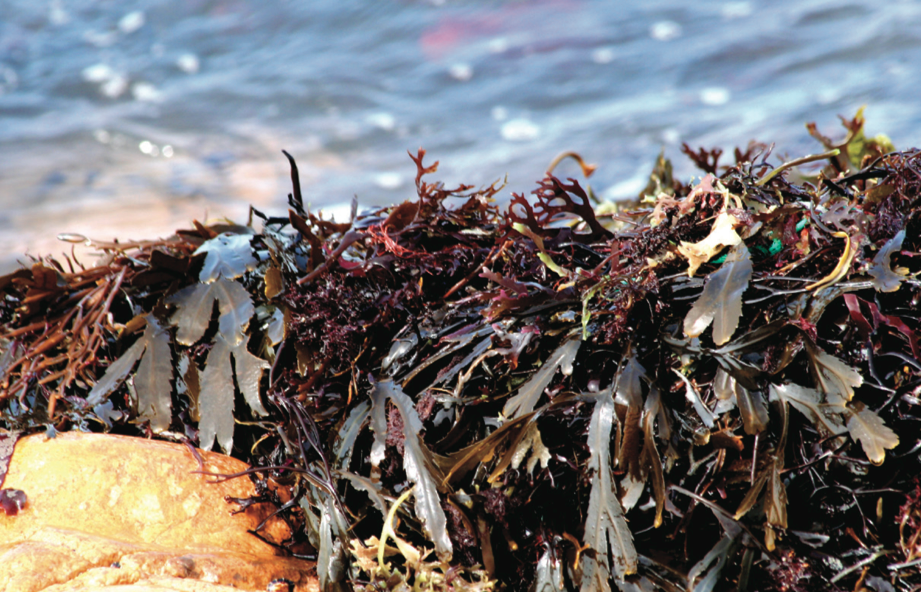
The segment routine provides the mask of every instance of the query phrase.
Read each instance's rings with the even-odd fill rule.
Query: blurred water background
[[[752,139],[776,142],[776,156],[798,157],[821,150],[802,125],[816,120],[824,131],[839,133],[837,114],[850,116],[865,103],[869,133],[885,132],[902,148],[921,143],[921,4],[912,1],[852,2],[845,0],[706,1],[512,0],[486,2],[325,0],[253,2],[249,0],[1,0],[0,5],[0,274],[14,269],[22,253],[57,254],[71,247],[53,238],[65,231],[101,240],[165,236],[193,220],[226,216],[244,222],[250,203],[270,214],[284,214],[290,183],[283,148],[298,159],[305,197],[313,207],[344,216],[354,194],[362,206],[384,205],[412,197],[414,168],[405,151],[425,147],[431,160],[441,160],[438,180],[484,184],[507,177],[507,191],[530,192],[553,156],[563,150],[576,150],[601,167],[590,181],[595,191],[617,199],[636,196],[662,148],[685,179],[694,172],[679,146],[744,146]],[[577,176],[572,165],[557,172]]]

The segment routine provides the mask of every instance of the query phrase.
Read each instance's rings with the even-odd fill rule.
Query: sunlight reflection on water
[[[68,231],[102,239],[158,236],[212,215],[245,220],[250,202],[265,212],[283,212],[290,179],[281,148],[297,157],[306,196],[315,208],[347,204],[355,194],[363,206],[381,205],[411,197],[414,168],[405,153],[424,145],[445,183],[489,183],[508,175],[508,191],[529,192],[554,154],[572,148],[601,166],[591,181],[598,192],[615,199],[637,191],[661,148],[674,160],[679,176],[693,174],[679,150],[681,143],[732,148],[754,138],[777,142],[777,154],[797,156],[817,149],[802,126],[811,119],[833,132],[838,114],[851,114],[866,103],[870,133],[889,132],[898,147],[916,144],[921,121],[918,4],[898,1],[878,5],[834,2],[654,2],[624,7],[597,0],[508,1],[489,4],[322,2],[250,3],[239,0],[138,0],[129,6],[80,0],[36,4],[30,0],[6,0],[0,8],[0,271],[11,271],[20,253],[60,252],[70,247],[53,239]]]

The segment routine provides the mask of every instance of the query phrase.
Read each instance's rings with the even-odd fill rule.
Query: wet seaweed
[[[460,589],[800,590],[921,585],[917,423],[921,396],[918,332],[921,151],[895,151],[884,137],[866,138],[859,112],[838,141],[809,128],[827,152],[776,164],[764,143],[734,150],[735,164],[720,164],[722,149],[682,149],[706,175],[692,187],[675,180],[668,159],[660,157],[643,192],[628,207],[599,204],[589,185],[547,174],[532,193],[499,206],[500,184],[479,188],[428,181],[438,168],[414,153],[416,197],[335,222],[312,212],[303,203],[293,156],[287,217],[254,213],[262,227],[200,224],[159,242],[95,243],[105,258],[93,267],[47,257],[0,279],[0,426],[15,431],[93,430],[161,437],[222,449],[251,463],[252,470],[215,479],[248,477],[256,483],[256,497],[236,503],[272,502],[293,533],[280,547],[295,556],[313,558],[323,589]],[[791,170],[821,161],[827,165],[816,173]]]

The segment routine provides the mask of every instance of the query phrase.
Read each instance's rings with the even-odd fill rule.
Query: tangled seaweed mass
[[[162,437],[210,448],[215,444],[253,465],[245,474],[214,477],[253,479],[258,496],[235,503],[274,502],[295,533],[283,549],[315,560],[322,589],[515,590],[888,590],[921,585],[920,351],[921,150],[894,151],[885,138],[866,138],[861,114],[844,122],[847,136],[838,142],[809,129],[828,151],[780,166],[769,164],[770,148],[754,143],[720,166],[721,150],[683,150],[706,174],[692,186],[672,179],[670,163],[661,157],[639,202],[622,207],[598,203],[589,187],[547,174],[530,198],[515,194],[505,209],[495,202],[500,186],[448,188],[425,180],[437,170],[415,155],[417,197],[337,224],[305,210],[293,158],[289,215],[273,218],[253,209],[249,224],[200,225],[158,241],[94,243],[105,256],[94,267],[46,258],[0,279],[0,426],[18,432],[81,429]],[[790,165],[824,161],[823,171],[794,181]]]

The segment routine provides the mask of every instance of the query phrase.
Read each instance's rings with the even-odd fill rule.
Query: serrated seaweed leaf
[[[806,341],[806,350],[812,362],[812,372],[819,390],[824,393],[828,403],[833,405],[842,406],[853,399],[854,389],[863,384],[863,378],[857,370],[847,365],[838,358],[827,353],[813,343]]]
[[[742,527],[725,517],[720,512],[713,510],[724,531],[723,536],[706,555],[689,570],[688,575],[689,588],[695,592],[711,592],[720,580],[720,576],[735,548],[739,537],[742,533]],[[697,578],[706,571],[706,575],[698,581]]]
[[[767,522],[781,528],[787,528],[787,498],[785,486],[781,478],[781,472],[783,468],[783,463],[782,459],[776,459],[771,464],[765,500],[765,513]]]
[[[836,410],[821,402],[822,396],[817,390],[808,388],[792,383],[785,383],[780,385],[770,384],[770,400],[777,400],[791,405],[806,417],[826,435],[843,434],[844,427]]]
[[[528,425],[520,441],[516,446],[511,457],[511,468],[518,470],[530,450],[531,454],[528,458],[526,467],[529,474],[533,473],[534,469],[539,461],[542,468],[546,468],[551,458],[549,449],[544,445],[536,422],[531,422]]]
[[[701,295],[691,308],[684,321],[684,331],[690,337],[697,337],[713,322],[713,340],[716,345],[722,345],[730,340],[738,325],[742,310],[742,293],[747,289],[753,270],[749,252],[744,243],[739,243],[730,252],[726,260],[719,269],[709,276]]]
[[[379,383],[370,392],[371,405],[370,414],[370,427],[373,433],[373,440],[369,457],[372,467],[372,477],[376,480],[379,475],[379,466],[385,457],[386,449],[387,426],[386,409],[386,403],[388,396],[388,390],[378,387]]]
[[[281,308],[275,308],[265,325],[266,337],[271,345],[277,345],[285,338],[287,331],[284,312]]]
[[[893,236],[880,250],[874,258],[871,266],[868,272],[873,278],[873,284],[876,289],[881,292],[892,292],[898,290],[900,283],[906,278],[892,269],[890,261],[892,254],[899,251],[906,234],[904,228]]]
[[[738,520],[745,516],[755,505],[760,498],[765,485],[766,485],[769,473],[769,469],[764,469],[759,474],[741,502],[734,515],[734,519]]]
[[[86,397],[88,406],[95,406],[107,398],[125,379],[143,353],[147,345],[146,332],[116,360],[110,364],[102,378],[97,382]]]
[[[139,359],[142,359],[134,378],[134,385],[138,395],[138,410],[139,416],[150,421],[151,428],[157,433],[168,429],[171,421],[171,403],[173,368],[171,351],[168,333],[151,314],[146,317],[147,326],[141,337],[112,364],[86,397],[87,405],[92,406],[97,405],[107,398],[125,379]]]
[[[350,413],[338,431],[333,449],[335,453],[331,464],[340,470],[346,470],[349,465],[356,440],[361,432],[365,421],[369,420],[371,408],[371,402],[366,400],[357,405]]]
[[[708,236],[698,243],[690,243],[682,241],[677,250],[682,255],[688,259],[689,266],[688,271],[689,277],[693,277],[700,265],[707,262],[725,246],[734,246],[741,243],[741,237],[734,231],[734,226],[738,224],[738,219],[722,210],[718,215]]]
[[[662,461],[655,443],[654,428],[657,417],[659,421],[659,434],[662,439],[668,440],[670,432],[659,391],[653,387],[648,394],[644,407],[641,422],[643,427],[644,437],[643,448],[641,454],[645,467],[652,479],[653,492],[656,502],[656,516],[653,524],[657,529],[662,523],[662,517],[666,499],[666,493]]]
[[[205,242],[196,250],[194,254],[207,253],[199,278],[202,283],[210,283],[220,278],[231,280],[241,276],[248,271],[254,269],[258,262],[253,256],[251,242],[252,236],[245,234],[229,234],[225,233]]]
[[[486,481],[494,485],[501,481],[503,477],[516,459],[520,462],[529,448],[530,435],[536,428],[535,422],[545,409],[542,409],[506,423],[502,427],[491,434],[489,439],[495,439],[495,446],[484,450],[485,454],[480,458],[481,462],[488,462],[495,455],[502,440],[508,437],[508,447],[500,454],[500,458]],[[518,425],[523,429],[507,429],[507,427]],[[451,467],[451,471],[456,470],[456,465]]]
[[[177,367],[178,374],[177,387],[178,393],[186,395],[190,400],[189,413],[192,420],[197,422],[200,421],[200,410],[199,406],[200,396],[200,371],[198,367],[192,360],[187,350],[180,355]]]
[[[715,417],[703,401],[698,391],[686,377],[677,370],[673,370],[685,385],[685,397],[692,405],[700,418],[708,428],[712,428],[715,424]]]
[[[476,329],[455,338],[446,338],[442,340],[450,344],[417,365],[403,380],[404,385],[412,380],[419,374],[434,363],[466,347],[475,339],[493,334],[494,330],[490,324]],[[456,364],[447,372],[439,376],[436,383],[444,382],[454,376],[462,370],[464,366],[460,364]],[[487,337],[476,345],[475,349],[485,351],[491,343],[491,338]],[[475,357],[468,355],[470,359],[467,363]],[[450,377],[444,378],[449,373]]]
[[[642,407],[629,406],[623,420],[621,443],[617,449],[617,466],[626,473],[619,483],[622,491],[621,501],[624,511],[628,511],[634,507],[645,489],[648,472],[647,465],[641,461],[641,453],[640,442],[643,432],[641,424]]]
[[[895,448],[899,443],[899,438],[892,429],[888,427],[878,415],[858,401],[851,404],[848,408],[847,428],[852,438],[860,443],[868,459],[876,465],[882,464],[885,459],[885,450]]]
[[[720,366],[714,376],[712,386],[713,392],[717,399],[717,404],[715,409],[715,413],[720,414],[727,412],[736,406],[736,395],[737,381],[725,370]]]
[[[744,428],[746,433],[753,435],[762,432],[767,426],[769,418],[768,412],[764,403],[763,394],[759,391],[751,391],[740,385],[737,381],[733,380],[737,403]]]
[[[235,281],[222,278],[214,282],[219,308],[219,331],[230,345],[238,345],[243,339],[245,329],[254,312],[254,307],[251,297],[244,287]]]
[[[497,450],[509,440],[513,445],[520,440],[523,431],[531,421],[535,420],[540,412],[532,412],[514,420],[503,423],[501,427],[494,431],[486,437],[450,455],[443,469],[447,471],[444,481],[445,484],[459,480],[471,470],[480,463],[489,462],[494,456]],[[500,477],[510,462],[510,455],[506,455],[496,468],[489,480]]]
[[[423,426],[410,398],[403,392],[401,388],[390,381],[375,382],[373,391],[374,407],[384,407],[376,404],[382,396],[391,401],[401,415],[403,422],[404,450],[404,469],[408,477],[415,485],[413,492],[416,513],[422,522],[424,530],[435,546],[436,554],[444,561],[450,561],[453,551],[447,528],[447,520],[438,493],[438,485],[443,478],[432,459],[431,453],[422,441],[419,435]],[[376,409],[372,409],[372,423],[375,422]],[[376,428],[375,439],[379,436]]]
[[[233,378],[236,374],[237,384],[248,405],[257,415],[268,415],[260,400],[260,385],[262,374],[270,366],[267,362],[249,352],[247,348],[249,336],[231,347],[219,332],[215,337],[214,344],[207,358],[205,368],[200,374],[199,406],[200,412],[200,444],[203,449],[210,450],[216,437],[222,448],[229,453],[232,449],[234,426],[233,412],[235,391]]]
[[[196,283],[185,288],[167,298],[165,303],[177,305],[178,309],[171,319],[171,324],[177,327],[176,341],[182,345],[191,346],[198,342],[204,334],[210,323],[214,305],[215,296],[213,292],[215,284]]]
[[[645,374],[645,370],[641,364],[637,361],[635,354],[631,354],[623,368],[618,374],[615,386],[615,401],[619,404],[627,405],[631,407],[642,408],[643,404],[642,387],[642,378]]]
[[[622,491],[621,502],[625,511],[634,507],[645,488],[648,472],[648,466],[641,457],[640,443],[642,432],[641,421],[643,414],[642,380],[646,371],[637,360],[631,348],[627,361],[618,372],[613,386],[615,404],[627,406],[622,425],[619,429],[619,445],[617,449],[617,466],[626,473],[620,484]]]
[[[335,555],[335,546],[340,542],[334,539],[331,524],[330,510],[326,504],[321,504],[320,509],[321,515],[319,527],[319,545],[317,559],[317,575],[320,590],[326,591],[331,589],[336,580],[333,567],[334,563],[333,558]]]
[[[221,277],[215,281],[207,284],[199,283],[188,287],[167,298],[167,303],[176,305],[178,309],[171,319],[171,323],[177,327],[176,339],[180,344],[190,346],[196,343],[202,338],[210,323],[215,300],[219,304],[219,331],[230,345],[237,345],[243,338],[245,329],[255,309],[251,297],[244,287],[235,281]]]
[[[617,451],[618,454],[617,465],[629,473],[636,474],[638,468],[640,437],[641,439],[642,429],[640,421],[642,417],[642,407],[632,406],[628,406],[624,416],[621,439]]]
[[[355,489],[366,492],[372,502],[385,518],[388,512],[386,503],[381,495],[380,484],[372,481],[362,476],[341,469],[338,474],[349,481]]]
[[[150,421],[151,430],[157,433],[168,429],[171,421],[171,404],[173,365],[168,333],[153,316],[148,316],[146,329],[142,338],[145,343],[145,351],[134,379],[134,385],[138,394],[138,406],[139,416]]]
[[[560,592],[564,589],[564,575],[562,563],[559,558],[553,555],[551,549],[547,548],[537,562],[535,578],[530,587],[528,592]]]
[[[611,588],[610,583],[610,574],[604,562],[598,560],[596,556],[592,556],[587,553],[583,553],[581,557],[582,577],[580,588],[580,592],[610,592]],[[561,588],[552,591],[559,592]]]
[[[201,420],[199,425],[200,433],[200,448],[210,451],[216,438],[223,450],[228,453],[232,450],[234,426],[234,394],[233,373],[231,363],[231,348],[219,333],[215,338],[214,344],[208,355],[205,367],[201,374],[200,408]]]
[[[781,473],[784,467],[785,448],[789,424],[787,405],[785,400],[780,406],[782,428],[781,435],[765,469],[761,470],[753,485],[740,504],[733,518],[738,520],[749,512],[761,497],[761,491],[765,490],[763,509],[767,524],[782,528],[787,528],[787,498],[785,486],[781,478]],[[773,535],[769,527],[766,531],[766,546],[773,551]]]
[[[236,379],[240,390],[251,409],[259,415],[264,416],[268,414],[260,401],[260,383],[264,371],[270,368],[268,362],[250,353],[247,348],[249,335],[232,348]]]
[[[266,270],[263,279],[265,285],[264,294],[267,299],[272,300],[284,291],[284,280],[281,271],[274,265],[270,265]]]
[[[582,342],[577,337],[566,341],[554,351],[540,369],[519,389],[518,393],[507,401],[503,409],[503,415],[508,418],[516,418],[531,412],[539,400],[544,390],[551,382],[558,368],[566,375],[570,375],[572,371],[572,365]]]
[[[759,391],[751,391],[743,386],[731,375],[722,368],[719,368],[714,378],[713,385],[714,393],[720,401],[715,412],[720,413],[732,408],[733,404],[738,406],[739,411],[746,433],[753,435],[761,432],[767,427],[769,416],[762,395]]]
[[[594,565],[583,573],[582,590],[588,590],[597,584],[603,570],[610,571],[607,561],[609,549],[614,562],[613,571],[619,579],[636,572],[637,556],[631,532],[624,516],[623,509],[618,499],[611,469],[610,440],[614,419],[614,400],[610,389],[601,393],[597,397],[590,422],[587,442],[591,455],[587,466],[593,476],[585,527],[584,543],[595,551]]]
[[[342,579],[347,565],[347,553],[345,549],[345,540],[342,536],[341,526],[339,536],[333,537],[333,529],[337,522],[336,517],[337,509],[328,497],[319,505],[321,513],[319,529],[320,537],[320,542],[317,559],[317,574],[319,582],[319,589],[325,591],[335,589],[334,585]]]
[[[487,337],[477,343],[471,351],[459,362],[452,366],[444,372],[431,384],[429,388],[445,383],[464,371],[458,379],[455,388],[455,396],[459,396],[463,389],[464,384],[469,377],[478,362],[471,364],[475,360],[482,361],[482,357],[493,345],[491,338]],[[492,355],[492,351],[491,353],[486,355]]]
[[[446,562],[450,561],[453,553],[452,544],[448,535],[446,517],[442,508],[436,485],[441,482],[442,478],[430,458],[430,453],[419,436],[421,423],[409,397],[397,389],[393,391],[391,399],[403,417],[405,445],[404,468],[408,477],[415,485],[413,490],[416,514],[422,520],[424,529],[435,546],[436,553],[440,559]]]
[[[747,514],[756,504],[759,500],[763,500],[763,510],[765,518],[765,544],[768,550],[774,551],[774,538],[772,526],[787,529],[787,498],[785,486],[781,478],[781,473],[783,469],[783,458],[777,457],[769,462],[767,467],[760,472],[753,485],[740,504],[733,518],[738,520]]]

